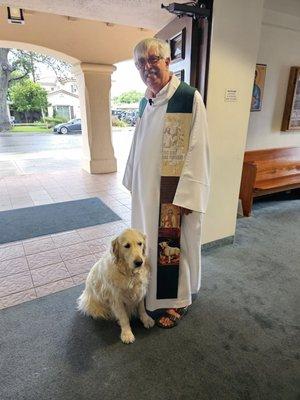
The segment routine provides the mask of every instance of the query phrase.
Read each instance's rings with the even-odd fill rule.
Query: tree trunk
[[[31,70],[33,79],[33,82],[36,82],[35,72],[35,68],[33,58],[33,54],[31,51],[29,54],[31,66]]]
[[[11,72],[10,67],[8,63],[8,55],[9,49],[0,48],[0,131],[6,131],[10,130],[11,126],[9,117],[8,112],[7,98],[8,84],[10,73]]]

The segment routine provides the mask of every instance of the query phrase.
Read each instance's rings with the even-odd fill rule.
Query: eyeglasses
[[[163,58],[164,57],[158,56],[154,56],[154,55],[147,58],[142,58],[138,59],[138,60],[135,64],[138,69],[142,69],[145,68],[146,64],[153,65],[157,64],[159,60]]]

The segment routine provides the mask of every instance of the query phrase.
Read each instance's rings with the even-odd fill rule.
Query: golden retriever
[[[121,340],[125,343],[132,343],[135,339],[130,326],[130,317],[137,313],[145,328],[153,327],[154,321],[146,312],[144,304],[144,300],[148,285],[150,273],[150,268],[145,255],[146,244],[145,241],[145,235],[138,231],[133,229],[127,229],[120,234],[117,238],[112,241],[111,248],[92,268],[87,277],[85,289],[77,301],[79,310],[85,314],[94,318],[116,319],[121,327]]]

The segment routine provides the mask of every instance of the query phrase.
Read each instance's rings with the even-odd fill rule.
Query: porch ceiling
[[[166,11],[161,9],[161,3],[168,4],[174,1],[178,3],[184,3],[189,0],[100,0],[10,0],[0,0],[0,5],[7,5],[20,7],[26,10],[43,12],[85,19],[96,20],[137,27],[141,27],[154,30],[159,30],[171,20],[175,17]],[[264,8],[300,17],[300,4],[299,0],[265,0]]]
[[[28,10],[43,12],[62,15],[78,18],[96,20],[137,27],[141,27],[156,30],[161,28],[174,18],[174,15],[165,10],[161,9],[162,0],[71,0],[5,0],[0,0],[0,5],[5,5],[16,6]],[[163,4],[169,4],[174,0],[166,0]],[[188,0],[175,0],[179,3],[184,3]]]

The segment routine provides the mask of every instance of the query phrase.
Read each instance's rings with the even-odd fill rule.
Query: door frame
[[[188,16],[176,17],[168,24],[159,31],[155,36],[168,41],[172,51],[172,40],[177,38],[181,34],[182,47],[181,50],[181,58],[175,59],[171,57],[170,69],[173,70],[175,65],[178,73],[181,75],[181,79],[192,86],[196,87],[201,94],[204,102],[206,105],[210,53],[210,49],[212,26],[213,4],[213,0],[200,0],[199,3],[204,8],[210,11],[209,17],[203,16],[195,18]],[[184,71],[184,77],[181,72]]]

